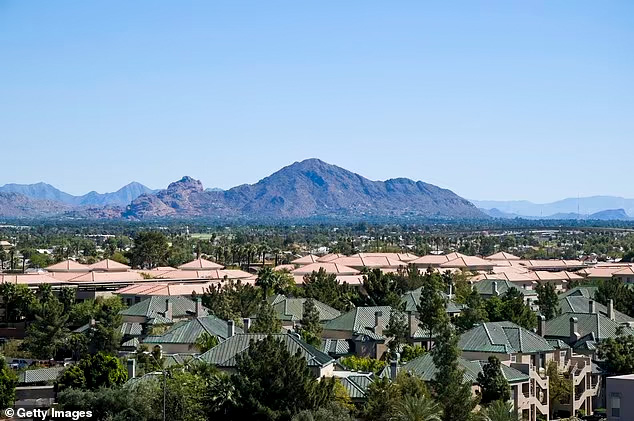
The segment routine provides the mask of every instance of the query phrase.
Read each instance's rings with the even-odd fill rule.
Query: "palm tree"
[[[264,267],[259,270],[255,285],[259,286],[263,290],[263,294],[264,298],[268,297],[268,293],[272,290],[278,285],[279,281],[279,275],[270,267]]]
[[[390,419],[394,421],[440,421],[442,412],[440,406],[430,398],[425,396],[418,397],[410,396],[406,396],[399,404],[396,408],[394,414]]]
[[[480,410],[478,419],[481,421],[518,421],[519,417],[512,405],[511,402],[506,402],[499,400],[493,402],[487,407]]]

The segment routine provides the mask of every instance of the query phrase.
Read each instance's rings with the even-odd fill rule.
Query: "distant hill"
[[[49,200],[43,200],[33,199],[19,193],[7,192],[0,192],[0,217],[5,218],[45,218],[57,216],[61,216],[71,209],[71,206],[60,202]]]
[[[478,208],[485,209],[494,209],[507,214],[514,214],[523,217],[549,217],[558,214],[574,214],[589,215],[608,210],[623,209],[627,215],[634,215],[634,199],[629,199],[621,197],[609,196],[593,196],[582,198],[569,198],[549,203],[539,204],[528,201],[493,201],[471,200]]]
[[[252,185],[241,185],[225,191],[206,191],[200,182],[189,177],[185,177],[154,194],[144,194],[132,202],[124,214],[128,218],[136,219],[170,217],[233,217],[281,219],[323,217],[395,217],[454,218],[487,218],[474,205],[450,191],[423,182],[400,178],[383,181],[372,181],[352,172],[316,159],[308,159],[286,167]]]
[[[495,208],[493,209],[481,209],[484,213],[493,218],[508,219],[520,218],[534,220],[540,219],[557,220],[575,220],[579,219],[588,220],[600,220],[604,221],[615,220],[631,220],[632,218],[626,213],[624,209],[618,209],[606,210],[587,215],[589,214],[567,213],[558,213],[542,217],[529,216],[525,216],[503,212]]]
[[[34,184],[7,184],[0,187],[0,193],[17,193],[31,199],[53,201],[74,206],[88,206],[92,207],[107,206],[120,206],[124,207],[141,195],[154,192],[154,191],[139,183],[133,182],[112,193],[105,193],[101,194],[93,191],[81,196],[77,196],[71,195],[60,190],[49,184],[41,182]]]

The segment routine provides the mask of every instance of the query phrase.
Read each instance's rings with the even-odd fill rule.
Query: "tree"
[[[134,245],[130,252],[130,261],[133,266],[137,267],[150,269],[166,263],[169,253],[169,247],[167,237],[162,233],[154,231],[146,231],[144,232],[139,232],[134,239]]]
[[[405,343],[409,335],[408,322],[404,313],[394,308],[392,308],[389,319],[384,332],[385,336],[392,339],[388,343],[390,358],[395,358],[397,353],[401,347],[401,345]]]
[[[366,372],[371,372],[377,374],[381,372],[385,368],[387,364],[385,361],[378,360],[374,358],[366,357],[361,357],[354,355],[350,355],[352,356],[345,357],[340,360],[341,364],[353,371]]]
[[[510,321],[526,329],[530,330],[536,327],[537,323],[537,318],[535,312],[533,312],[529,305],[525,304],[523,294],[516,288],[509,288],[502,299],[502,320],[497,320],[489,319],[492,321]]]
[[[452,325],[446,320],[440,326],[436,340],[436,345],[432,351],[433,360],[438,372],[434,377],[433,386],[436,396],[443,409],[442,421],[468,421],[471,417],[471,412],[475,408],[477,401],[472,398],[471,384],[464,381],[464,370],[460,368],[458,360],[460,353],[458,346],[458,338]]]
[[[35,319],[28,327],[23,347],[37,358],[42,359],[51,359],[55,357],[60,349],[63,349],[71,333],[67,327],[68,315],[64,311],[63,305],[54,297],[46,302],[39,303],[34,310],[35,315]]]
[[[255,285],[261,287],[264,293],[264,297],[268,297],[268,296],[278,285],[280,278],[277,272],[276,272],[270,267],[264,267],[259,270]]]
[[[258,333],[275,334],[281,332],[282,324],[276,313],[274,308],[266,301],[262,301],[258,310],[255,321],[250,330],[253,333]]]
[[[634,315],[634,292],[627,286],[618,280],[612,279],[610,280],[603,280],[598,283],[598,287],[594,297],[597,302],[607,306],[611,298],[613,301],[614,309],[630,316]]]
[[[350,415],[350,411],[344,407],[335,403],[333,403],[313,410],[305,410],[298,413],[294,416],[291,421],[354,421],[354,418]]]
[[[395,409],[393,417],[391,419],[395,421],[440,421],[442,411],[440,407],[432,398],[424,396],[420,397],[407,396],[406,395]]]
[[[446,313],[446,302],[442,293],[444,286],[441,275],[429,268],[426,274],[423,285],[421,288],[420,302],[417,306],[417,310],[420,316],[420,326],[424,331],[429,333],[429,337],[433,340],[437,331],[441,329],[442,325],[448,323],[448,319]]]
[[[459,316],[455,320],[455,324],[459,331],[463,332],[473,328],[476,324],[480,324],[488,321],[488,315],[486,310],[484,301],[479,293],[475,289],[471,289],[471,292],[466,296],[465,303],[465,307]]]
[[[401,305],[400,295],[397,290],[398,285],[392,274],[386,274],[380,268],[370,270],[364,274],[363,281],[363,289],[364,293],[360,295],[359,306],[390,306],[398,309]]]
[[[216,346],[219,342],[217,337],[208,333],[209,332],[204,332],[195,340],[195,347],[198,349],[200,353],[204,353],[210,349]]]
[[[0,408],[9,408],[14,406],[15,400],[15,390],[17,383],[17,377],[14,371],[10,369],[7,365],[4,357],[0,355]]]
[[[357,300],[358,293],[352,289],[348,284],[340,284],[337,280],[335,274],[328,274],[321,268],[318,272],[314,272],[309,275],[304,276],[302,294],[306,298],[312,298],[328,305],[340,311],[347,311],[353,307],[353,301]]]
[[[614,338],[608,338],[599,344],[598,353],[599,358],[603,360],[604,370],[613,375],[634,374],[634,336],[626,333],[622,325],[617,328],[617,336]]]
[[[549,379],[549,402],[551,413],[551,418],[554,418],[554,413],[555,403],[560,402],[568,402],[570,399],[572,391],[572,385],[571,380],[562,376],[559,372],[557,361],[550,361],[548,365],[546,374]]]
[[[482,409],[479,414],[481,419],[485,421],[519,421],[519,417],[516,411],[513,407],[511,402],[507,401],[498,400],[493,402],[487,407]]]
[[[316,347],[319,347],[321,343],[321,339],[322,327],[320,323],[320,315],[313,299],[307,298],[303,304],[303,313],[301,321],[300,333],[304,341]]]
[[[559,302],[556,290],[552,283],[545,283],[539,282],[536,289],[538,296],[537,304],[542,315],[548,320],[550,320],[561,314],[561,310],[559,306]]]
[[[404,345],[401,352],[401,363],[405,363],[425,354],[425,349],[418,345]]]
[[[241,419],[255,416],[259,419],[275,420],[280,419],[289,419],[299,411],[318,408],[334,399],[334,379],[316,379],[311,373],[304,358],[299,353],[292,355],[284,343],[273,336],[268,336],[258,342],[252,341],[247,351],[236,356],[236,374],[232,376],[235,387],[241,398],[239,406],[236,410],[236,418]]]
[[[67,388],[75,388],[95,390],[104,387],[111,387],[123,384],[128,378],[127,371],[119,359],[102,352],[100,352],[93,356],[89,355],[83,358],[76,364],[63,371],[57,379],[57,384],[58,390],[63,390]]]
[[[67,287],[61,287],[58,292],[59,300],[62,304],[64,308],[64,312],[67,313],[69,312],[75,303],[76,299],[76,289]]]
[[[424,399],[430,397],[424,382],[418,376],[413,376],[407,373],[400,372],[394,381],[384,377],[377,378],[368,386],[367,393],[367,401],[363,410],[366,419],[384,421],[392,420],[393,416],[406,398]]]
[[[500,361],[497,357],[491,356],[488,359],[488,363],[483,366],[482,372],[478,373],[477,381],[482,390],[481,397],[481,403],[486,406],[492,402],[500,400],[505,402],[511,399],[511,393],[509,384],[502,371]]]
[[[0,296],[4,305],[6,322],[17,322],[28,316],[36,300],[35,294],[24,284],[15,284],[6,282],[1,284],[0,285]]]

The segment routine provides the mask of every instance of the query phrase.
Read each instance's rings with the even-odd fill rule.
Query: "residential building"
[[[405,306],[405,312],[410,312],[418,316],[418,311],[417,307],[420,302],[421,293],[422,287],[412,291],[407,292],[401,296],[401,301]],[[452,318],[458,315],[463,311],[464,305],[457,303],[450,298],[448,294],[443,294],[446,300],[446,311]]]
[[[500,297],[505,295],[509,289],[514,289],[518,291],[523,295],[525,303],[535,308],[535,303],[537,300],[537,293],[533,290],[528,290],[518,286],[510,281],[503,279],[485,279],[473,284],[473,288],[481,295],[483,299],[488,299],[494,296]]]
[[[125,309],[120,312],[124,322],[133,322],[145,325],[170,324],[180,320],[200,317],[208,315],[207,309],[203,307],[200,299],[194,301],[181,296],[165,297],[152,296]]]
[[[633,419],[634,413],[634,374],[623,375],[610,377],[606,378],[606,395],[607,405],[606,409],[607,421],[625,421]]]
[[[305,298],[290,298],[280,294],[276,294],[268,299],[269,302],[273,307],[282,323],[282,326],[289,329],[293,328],[303,317]],[[320,322],[323,323],[340,316],[341,312],[317,300],[313,300],[318,312],[319,312]]]

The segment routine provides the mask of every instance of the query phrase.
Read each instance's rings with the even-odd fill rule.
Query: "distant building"
[[[606,378],[607,418],[608,421],[625,421],[633,419],[634,409],[634,374],[625,375],[610,377]]]

